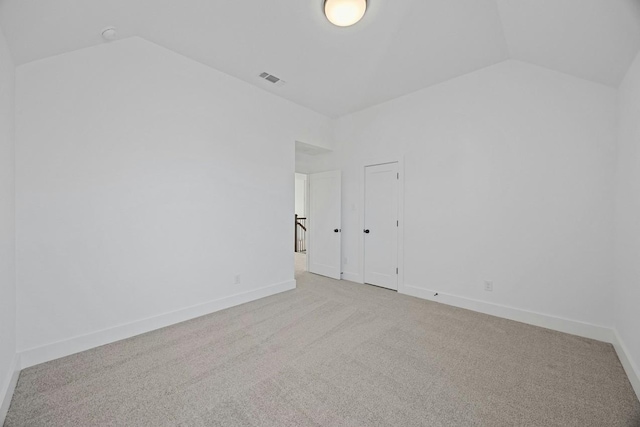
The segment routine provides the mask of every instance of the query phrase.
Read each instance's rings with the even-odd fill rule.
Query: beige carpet
[[[24,370],[21,374],[5,426],[453,426],[640,426],[640,406],[611,345],[409,297],[375,287],[336,281],[301,272],[297,273],[298,289]]]

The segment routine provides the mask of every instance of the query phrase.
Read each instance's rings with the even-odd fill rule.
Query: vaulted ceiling
[[[297,103],[332,117],[343,115],[511,58],[521,60],[617,88],[640,47],[640,0],[369,0],[369,8],[363,20],[351,28],[338,28],[327,22],[322,11],[323,0],[0,0],[0,21],[17,65],[101,43],[100,31],[108,25],[117,26],[119,38],[139,36]],[[264,71],[286,80],[285,86],[275,86],[257,76]]]

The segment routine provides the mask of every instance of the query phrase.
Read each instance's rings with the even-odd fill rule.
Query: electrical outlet
[[[242,275],[239,274],[235,275],[234,285],[235,283],[236,285],[241,283],[241,276]]]
[[[485,281],[484,287],[485,291],[492,292],[493,290],[493,282],[491,281]]]

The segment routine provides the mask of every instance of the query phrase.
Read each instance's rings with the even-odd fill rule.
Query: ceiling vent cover
[[[263,72],[258,76],[265,80],[277,86],[283,86],[286,82],[283,80],[275,76],[265,72]]]

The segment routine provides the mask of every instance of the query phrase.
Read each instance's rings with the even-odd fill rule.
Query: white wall
[[[635,371],[635,383],[636,391],[640,396],[640,54],[628,72],[619,90],[619,107],[620,115],[619,126],[616,201],[616,262],[615,327],[623,344],[626,348],[632,367]]]
[[[17,69],[17,216],[18,350],[24,351],[67,340],[82,341],[81,336],[272,285],[293,284],[292,223],[294,204],[294,140],[314,141],[329,138],[330,120],[137,37],[25,64]],[[50,357],[83,348],[71,345]],[[234,284],[236,274],[241,274],[241,284]]]
[[[16,353],[16,304],[15,271],[15,230],[14,215],[15,211],[14,182],[15,177],[14,172],[15,163],[14,154],[14,66],[1,27],[0,30],[0,425],[4,418],[4,412],[7,408],[3,404],[14,370],[14,360]]]
[[[602,326],[612,327],[613,259],[613,191],[616,126],[616,90],[517,61],[508,61],[342,118],[338,121],[336,153],[319,156],[308,172],[340,168],[343,173],[343,247],[345,279],[362,280],[362,169],[365,165],[405,158],[405,239],[404,290],[426,295],[433,291]],[[495,281],[492,294],[483,290],[484,280]]]

